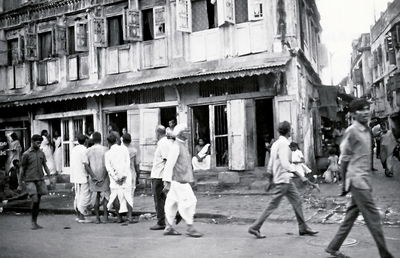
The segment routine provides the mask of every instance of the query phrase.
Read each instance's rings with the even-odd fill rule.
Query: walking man
[[[306,178],[297,172],[295,166],[290,163],[291,157],[290,141],[287,139],[290,137],[291,129],[290,122],[284,121],[279,124],[278,129],[280,135],[277,141],[274,142],[271,148],[271,154],[267,169],[267,175],[275,186],[275,192],[273,198],[266,209],[256,221],[252,224],[248,230],[249,233],[255,235],[258,239],[267,237],[260,234],[260,229],[263,223],[280,204],[282,197],[286,196],[291,204],[294,210],[298,223],[300,235],[314,235],[319,232],[311,230],[307,225],[304,218],[300,196],[296,187],[292,180],[293,173],[299,176],[303,182],[311,184]]]
[[[178,210],[180,215],[185,221],[188,227],[186,234],[192,237],[200,237],[204,235],[194,228],[193,223],[197,200],[192,189],[190,184],[194,181],[190,154],[187,147],[186,142],[189,132],[185,124],[179,124],[174,129],[173,134],[175,137],[175,141],[171,147],[168,156],[163,177],[164,185],[164,191],[168,191],[165,203],[165,213],[167,225],[164,231],[164,235],[180,235],[180,233],[173,228],[176,215]]]
[[[103,207],[104,217],[104,222],[108,221],[107,203],[109,199],[110,194],[110,190],[109,185],[110,183],[106,168],[105,167],[105,153],[108,149],[106,147],[101,145],[101,135],[99,132],[95,132],[92,134],[92,138],[94,145],[87,149],[85,158],[84,163],[85,168],[87,172],[90,176],[90,191],[94,194],[93,198],[96,198],[94,206],[96,217],[96,224],[101,223],[99,212],[99,207],[102,203]]]
[[[47,187],[44,181],[44,177],[43,170],[44,169],[47,175],[50,176],[50,172],[46,164],[46,159],[44,153],[40,150],[40,146],[42,141],[42,136],[36,134],[31,137],[31,147],[27,151],[23,153],[22,158],[20,170],[19,181],[19,185],[18,189],[22,191],[22,185],[25,181],[27,191],[32,201],[32,208],[31,212],[32,218],[32,225],[31,229],[34,230],[42,228],[41,226],[37,224],[37,220],[39,212],[40,201],[42,195],[46,195],[48,192]]]
[[[388,258],[394,257],[388,251],[382,229],[381,220],[378,210],[375,205],[371,192],[371,186],[370,175],[371,171],[370,160],[372,158],[371,151],[371,135],[368,127],[369,111],[369,103],[363,99],[352,100],[350,106],[350,110],[354,119],[353,123],[346,131],[341,146],[341,165],[344,182],[342,192],[342,196],[350,192],[352,196],[350,204],[347,209],[345,218],[340,226],[338,231],[326,249],[326,252],[336,257],[349,257],[338,251],[350,231],[360,212],[363,216],[367,226],[373,237],[377,245],[381,257]]]
[[[86,141],[86,136],[80,133],[77,137],[78,141],[78,145],[73,148],[71,152],[71,172],[70,179],[71,183],[74,183],[75,195],[74,203],[74,207],[77,213],[77,221],[80,223],[86,223],[92,222],[84,217],[89,215],[89,208],[91,201],[91,193],[89,187],[89,182],[88,178],[89,176],[85,168],[85,162],[87,147],[84,145]]]
[[[157,224],[149,228],[152,230],[165,230],[165,214],[164,207],[167,193],[163,192],[164,184],[162,179],[164,174],[164,170],[170,148],[173,143],[166,137],[166,130],[164,126],[160,125],[156,129],[156,136],[158,140],[156,150],[154,155],[153,164],[152,171],[151,169],[152,188],[154,199],[155,208],[157,216]]]

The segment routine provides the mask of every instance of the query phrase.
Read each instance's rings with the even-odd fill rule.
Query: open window
[[[124,43],[123,36],[123,17],[122,15],[118,15],[113,17],[107,18],[108,38],[108,46],[113,47],[111,46],[116,46],[121,45]]]
[[[41,60],[52,57],[53,50],[52,37],[52,33],[51,31],[47,31],[47,32],[40,33],[38,34],[39,46],[39,59]]]
[[[143,37],[143,41],[146,41],[165,37],[166,15],[166,11],[165,6],[160,6],[149,9],[142,10]]]
[[[87,22],[79,20],[74,22],[73,26],[69,26],[67,30],[67,39],[68,63],[68,79],[72,81],[72,80],[76,80],[85,79],[89,78],[88,42],[87,27]]]

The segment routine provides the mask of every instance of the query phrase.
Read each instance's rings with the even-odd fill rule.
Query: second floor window
[[[123,38],[123,27],[122,29],[123,24],[122,19],[122,15],[113,17],[107,19],[108,33],[108,44],[111,48],[111,46],[116,46],[121,45],[124,43]]]
[[[41,60],[52,56],[52,33],[50,32],[39,33],[39,59],[41,59]]]
[[[70,26],[69,28],[68,26],[68,54],[74,54],[76,53],[75,48],[75,28],[74,26]]]
[[[13,39],[8,41],[8,63],[9,65],[13,65],[17,63],[18,63],[18,39]]]

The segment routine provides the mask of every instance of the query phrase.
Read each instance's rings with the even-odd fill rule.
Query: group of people
[[[339,251],[339,250],[360,213],[363,215],[365,222],[377,245],[380,257],[389,258],[393,257],[386,246],[385,239],[383,234],[381,218],[372,196],[372,186],[370,176],[372,168],[371,164],[372,152],[371,144],[372,140],[370,130],[368,126],[369,114],[369,102],[363,99],[358,99],[351,102],[350,109],[353,119],[352,125],[346,129],[340,145],[341,161],[340,169],[343,182],[341,196],[351,193],[351,201],[347,208],[345,217],[336,234],[325,250],[328,253],[333,257],[339,257],[343,258],[350,257]],[[248,232],[258,238],[266,238],[261,234],[260,229],[263,223],[278,206],[283,196],[286,196],[293,207],[298,222],[300,235],[314,235],[319,232],[310,229],[305,222],[302,210],[300,197],[295,185],[291,179],[293,174],[299,176],[304,183],[313,184],[296,171],[294,164],[290,162],[291,155],[289,138],[291,129],[289,123],[285,121],[279,124],[278,129],[280,135],[278,140],[273,143],[271,148],[270,157],[267,168],[267,173],[270,183],[274,185],[273,190],[273,197],[266,209],[256,221],[249,227]]]
[[[87,149],[84,145],[85,139],[83,135],[78,136],[79,145],[74,147],[71,159],[72,167],[71,181],[75,183],[75,205],[79,221],[84,220],[88,212],[89,194],[96,193],[96,205],[108,203],[105,211],[118,201],[118,213],[128,212],[128,222],[132,222],[132,210],[136,168],[135,159],[136,150],[130,144],[131,136],[127,133],[122,136],[122,145],[118,144],[118,135],[111,133],[107,136],[108,148],[101,146],[101,135],[96,131],[92,136],[94,145]],[[376,243],[381,257],[388,258],[392,257],[386,245],[379,213],[372,196],[371,171],[371,134],[367,124],[369,117],[369,103],[362,99],[356,99],[349,105],[353,118],[353,123],[345,132],[340,146],[341,158],[341,174],[343,178],[342,197],[351,192],[351,201],[347,208],[345,218],[336,234],[325,250],[334,257],[349,257],[338,251],[349,233],[360,212],[364,217],[366,224]],[[151,173],[153,194],[158,223],[149,229],[154,230],[164,230],[164,235],[181,235],[174,227],[183,219],[187,225],[187,235],[200,238],[202,234],[192,225],[197,201],[190,184],[194,179],[190,153],[187,144],[189,133],[186,125],[180,124],[174,128],[169,138],[166,134],[166,128],[161,125],[155,129],[158,141]],[[292,179],[294,173],[306,184],[317,187],[303,175],[292,161],[292,152],[297,146],[289,141],[291,127],[289,122],[285,121],[278,125],[279,138],[272,144],[266,173],[272,186],[273,196],[266,209],[256,221],[249,227],[248,232],[259,239],[266,237],[259,232],[264,222],[279,205],[283,197],[287,198],[293,207],[301,236],[319,234],[307,225],[303,213],[300,195]],[[39,148],[43,138],[39,135],[32,135],[32,147],[23,154],[19,182],[25,181],[28,192],[32,199],[32,229],[38,229],[37,218],[41,196],[48,191],[43,180],[43,167],[46,173],[50,175],[45,155]],[[100,222],[96,207],[96,222]]]

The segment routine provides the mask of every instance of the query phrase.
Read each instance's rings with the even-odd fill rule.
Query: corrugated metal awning
[[[252,56],[241,57],[234,60],[220,60],[195,64],[191,65],[189,68],[175,67],[170,67],[145,70],[137,72],[125,73],[114,75],[109,75],[95,83],[89,83],[85,80],[69,82],[66,87],[54,86],[50,86],[44,87],[38,86],[36,90],[26,94],[16,95],[6,95],[0,96],[0,107],[22,106],[27,105],[76,99],[108,95],[157,87],[175,86],[204,81],[210,81],[266,74],[273,72],[282,72],[286,70],[286,65],[291,57],[289,56],[265,57],[265,54],[263,58],[256,58]]]

